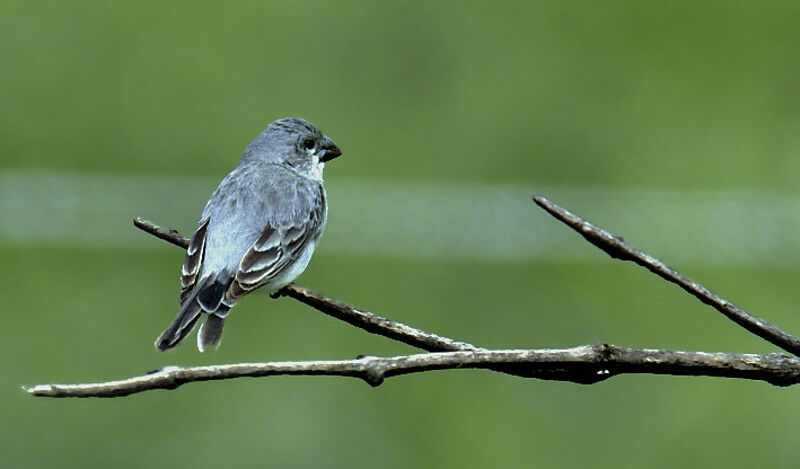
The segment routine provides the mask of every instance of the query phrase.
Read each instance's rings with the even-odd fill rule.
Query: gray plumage
[[[155,342],[158,350],[166,350],[175,346],[188,334],[203,315],[207,316],[198,334],[198,347],[201,352],[211,346],[219,346],[225,317],[239,298],[261,286],[272,294],[290,283],[301,274],[309,262],[326,222],[327,204],[322,175],[325,163],[342,154],[337,146],[309,122],[298,118],[285,118],[272,122],[246,149],[238,166],[226,176],[212,194],[204,209],[187,251],[181,277],[180,311],[173,322]]]

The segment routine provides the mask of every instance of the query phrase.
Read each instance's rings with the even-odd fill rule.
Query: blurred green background
[[[20,385],[122,378],[166,365],[337,358],[408,353],[408,348],[335,321],[288,299],[272,301],[259,294],[242,300],[230,318],[221,350],[200,356],[191,340],[167,355],[156,352],[151,343],[176,312],[180,250],[132,231],[130,217],[142,215],[187,233],[216,181],[235,165],[244,146],[272,119],[289,115],[305,116],[334,138],[346,155],[325,171],[332,205],[328,233],[300,284],[415,326],[491,348],[563,347],[605,341],[628,346],[767,353],[774,350],[686,295],[633,266],[612,262],[527,202],[530,192],[563,193],[565,206],[648,249],[711,288],[789,331],[800,332],[800,246],[795,241],[800,190],[800,2],[555,2],[37,2],[1,0],[0,5],[0,192],[0,282],[3,286],[3,377],[0,392],[0,459],[5,467],[228,467],[557,467],[794,466],[798,459],[799,389],[721,379],[624,376],[591,387],[520,379],[479,371],[434,372],[391,379],[375,390],[356,380],[318,377],[286,377],[194,384],[112,400],[50,400],[29,398]],[[510,255],[471,250],[468,242],[450,252],[393,250],[370,225],[374,218],[397,219],[392,203],[411,231],[394,235],[412,247],[458,236],[434,215],[463,194],[490,194],[509,186],[519,189],[504,232],[535,239],[539,228],[558,247],[539,254],[508,237],[503,243]],[[428,218],[417,224],[413,211],[404,211],[404,186]],[[745,240],[731,258],[714,256],[730,239]],[[379,215],[371,201],[384,184],[392,189]],[[630,204],[641,195],[648,202],[623,215],[609,200]],[[692,234],[716,215],[720,226],[694,239]],[[647,228],[660,222],[663,204],[671,208],[664,232]],[[478,196],[470,226],[483,230]],[[758,218],[774,201],[782,201],[774,216]],[[460,188],[440,198],[440,187]]]

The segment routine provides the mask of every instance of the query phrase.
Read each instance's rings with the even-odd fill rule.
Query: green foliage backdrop
[[[443,183],[514,183],[531,187],[558,186],[690,190],[737,189],[798,194],[800,182],[800,3],[711,1],[355,2],[39,2],[0,0],[0,171],[41,170],[108,175],[182,176],[219,179],[234,165],[245,144],[273,118],[298,114],[320,125],[346,152],[325,174],[331,191],[348,180]],[[275,302],[256,294],[236,307],[219,352],[199,355],[191,342],[168,355],[155,352],[151,343],[175,312],[181,251],[172,247],[75,247],[7,241],[0,243],[2,307],[0,414],[0,459],[5,467],[270,467],[674,467],[678,466],[783,467],[796,464],[800,391],[755,383],[706,379],[627,376],[591,387],[517,379],[481,371],[441,372],[395,378],[376,390],[354,380],[296,377],[195,384],[113,400],[46,400],[27,397],[18,386],[50,381],[101,380],[137,374],[163,365],[330,358],[406,353],[408,348],[358,331],[284,298]],[[774,351],[671,286],[627,265],[617,265],[592,252],[584,262],[406,258],[326,252],[324,240],[301,284],[418,327],[490,347],[553,347],[607,341],[622,345],[746,352]],[[700,262],[677,266],[735,301],[791,331],[800,332],[800,265],[707,265]],[[187,232],[203,201],[196,200],[173,209],[185,215],[174,225]],[[24,222],[20,212],[0,211],[0,227]],[[151,214],[120,211],[119,233],[131,230],[127,217]],[[769,225],[759,229],[758,243],[770,243]],[[590,248],[565,229],[576,250]],[[538,224],[557,223],[530,208]],[[47,195],[49,186],[28,188]]]

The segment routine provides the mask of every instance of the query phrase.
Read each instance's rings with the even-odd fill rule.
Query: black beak
[[[326,137],[321,147],[322,153],[320,157],[319,156],[319,161],[324,163],[334,159],[342,155],[341,151],[334,143],[330,138]]]

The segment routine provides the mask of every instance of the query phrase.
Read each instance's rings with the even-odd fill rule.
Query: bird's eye
[[[310,150],[314,148],[315,146],[315,141],[312,139],[307,139],[302,142],[303,149],[304,147],[306,150]]]

